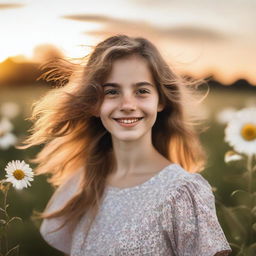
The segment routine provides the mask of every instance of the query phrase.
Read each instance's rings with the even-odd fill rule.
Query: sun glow
[[[42,45],[53,45],[62,52],[64,56],[74,58],[85,57],[91,50],[90,46],[93,46],[103,39],[110,35],[123,33],[134,36],[143,36],[153,40],[164,56],[167,61],[178,69],[197,78],[211,76],[225,85],[231,84],[239,79],[245,79],[250,83],[256,86],[255,66],[256,54],[255,47],[256,37],[254,31],[255,25],[254,12],[256,5],[252,0],[248,6],[241,3],[226,0],[213,5],[210,0],[201,5],[198,1],[192,3],[188,0],[180,1],[176,0],[156,2],[150,1],[110,0],[104,6],[100,0],[95,0],[89,4],[83,0],[51,0],[0,0],[0,33],[1,37],[0,44],[0,63],[9,57],[20,56],[20,62],[26,59],[34,59],[36,47]],[[217,14],[216,10],[225,12],[224,18]],[[228,12],[230,5],[232,5],[232,12]],[[76,18],[66,18],[71,16]]]
[[[95,39],[85,33],[101,28],[102,27],[99,23],[93,22],[85,22],[81,23],[74,21],[66,20],[60,16],[56,16],[56,12],[49,11],[47,17],[42,17],[45,13],[38,10],[39,14],[35,14],[36,9],[29,5],[22,8],[14,9],[1,10],[0,22],[5,25],[1,27],[1,35],[0,46],[2,50],[0,52],[0,62],[11,56],[21,55],[21,54],[28,58],[32,58],[34,49],[37,46],[43,44],[52,44],[57,46],[67,57],[80,57],[87,54],[86,49],[83,45],[95,45]]]

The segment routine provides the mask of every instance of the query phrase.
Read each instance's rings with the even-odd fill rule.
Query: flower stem
[[[248,155],[247,163],[248,177],[248,191],[251,195],[252,197],[253,193],[252,189],[253,173],[253,155]],[[252,242],[252,237],[253,231],[251,226],[249,233],[249,244],[253,243]],[[254,207],[252,198],[251,196],[250,207],[250,211]],[[253,219],[251,214],[250,216],[250,224],[252,227],[253,223]]]
[[[3,195],[4,193],[4,199],[3,206],[5,218],[4,231],[3,239],[2,244],[2,249],[1,253],[5,256],[8,251],[8,241],[7,237],[8,227],[9,216],[7,212],[7,206],[8,208],[7,201],[7,196],[10,185],[9,182],[8,184],[4,186]]]
[[[248,155],[247,167],[248,173],[249,171],[248,176],[248,189],[249,193],[252,193],[252,173],[253,175],[252,169],[252,165],[253,155]]]

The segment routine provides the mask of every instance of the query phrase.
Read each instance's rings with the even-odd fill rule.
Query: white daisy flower
[[[0,137],[1,135],[1,134],[10,132],[11,130],[12,132],[13,127],[12,123],[8,120],[10,119],[4,118],[3,117],[0,121]]]
[[[226,152],[224,159],[225,163],[229,163],[230,162],[242,160],[243,158],[242,156],[233,151],[230,151]]]
[[[256,154],[256,110],[255,106],[250,108],[245,108],[235,113],[232,119],[227,125],[226,129],[225,130],[225,141],[230,144],[229,145],[233,147],[236,152],[245,154],[250,155]]]
[[[236,112],[236,109],[234,108],[228,107],[230,108],[226,108],[221,111],[217,113],[216,117],[216,121],[221,124],[226,124],[230,121],[231,121],[233,117]]]
[[[3,102],[0,108],[1,112],[1,113],[3,116],[11,119],[15,117],[19,114],[20,110],[19,105],[17,103],[13,102],[4,102],[4,104]]]
[[[24,187],[26,188],[29,186],[31,186],[30,181],[33,181],[33,178],[34,174],[32,170],[29,166],[29,165],[24,162],[25,161],[14,160],[10,162],[9,162],[5,168],[6,174],[6,178],[8,178],[4,181],[12,183],[13,186],[17,189],[23,189]]]
[[[11,131],[13,128],[13,126],[11,122],[6,118],[2,118],[0,121],[0,149],[4,149],[5,150],[9,148],[9,147],[14,145],[17,141],[17,139],[15,135],[11,133]]]
[[[17,138],[14,134],[10,133],[1,134],[0,132],[0,149],[6,150],[10,147],[16,144],[17,140]]]

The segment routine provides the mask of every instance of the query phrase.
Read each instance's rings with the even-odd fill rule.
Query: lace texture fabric
[[[216,216],[215,199],[208,181],[198,173],[189,173],[177,164],[171,164],[163,169],[156,175],[142,184],[128,188],[107,187],[103,196],[103,200],[98,213],[87,237],[85,237],[85,228],[88,222],[86,215],[82,218],[75,228],[73,233],[67,232],[67,226],[57,232],[53,232],[48,236],[48,231],[53,230],[52,226],[56,226],[59,220],[52,219],[43,221],[40,231],[44,239],[52,246],[71,256],[129,256],[133,255],[162,256],[225,256],[230,255],[231,249]],[[80,174],[76,174],[72,179],[55,192],[48,206],[48,211],[62,206],[75,192],[75,186],[78,182]]]

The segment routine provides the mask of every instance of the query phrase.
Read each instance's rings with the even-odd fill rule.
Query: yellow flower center
[[[242,127],[241,132],[241,134],[243,138],[244,139],[248,141],[252,141],[252,140],[256,139],[256,125],[254,124],[246,124]]]
[[[25,176],[25,174],[22,170],[18,169],[13,172],[13,176],[18,180],[22,180]]]

